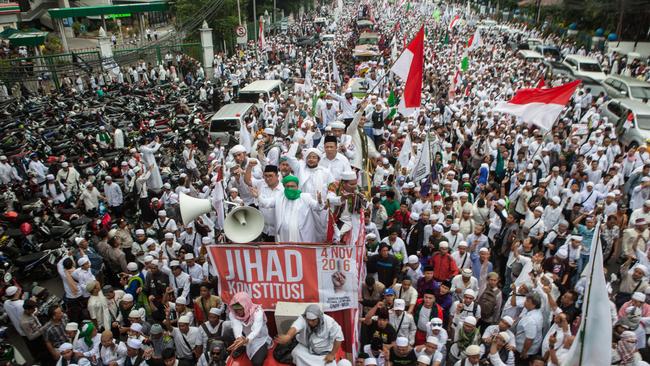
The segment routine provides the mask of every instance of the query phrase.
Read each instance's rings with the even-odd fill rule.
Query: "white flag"
[[[333,58],[332,62],[333,62],[332,68],[332,72],[333,80],[337,86],[341,86],[341,77],[339,72],[338,67],[334,58]]]
[[[304,83],[304,91],[309,94],[312,90],[311,66],[311,62],[309,58],[308,57],[306,60],[306,69]]]
[[[423,179],[429,176],[431,172],[431,161],[430,140],[428,132],[422,144],[422,148],[420,150],[417,155],[415,166],[410,174],[413,182],[419,182]]]
[[[407,167],[412,151],[412,145],[410,135],[408,132],[397,160],[399,163],[401,167]]]
[[[583,272],[587,277],[587,283],[582,310],[582,317],[578,332],[565,361],[561,366],[577,366],[581,365],[598,366],[611,366],[612,323],[610,309],[610,301],[608,295],[603,265],[602,246],[600,240],[600,218],[595,228],[590,253],[590,261]]]
[[[240,128],[239,143],[245,148],[247,153],[250,153],[252,145],[252,139],[251,134],[246,123],[240,123]]]

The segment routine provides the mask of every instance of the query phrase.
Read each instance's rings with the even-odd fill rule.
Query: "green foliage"
[[[77,21],[75,21],[72,25],[73,31],[76,37],[77,36],[81,34],[81,29],[82,23]]]
[[[42,50],[43,54],[45,55],[62,53],[63,51],[63,47],[60,38],[53,33],[49,33],[46,39],[44,46],[45,46]]]

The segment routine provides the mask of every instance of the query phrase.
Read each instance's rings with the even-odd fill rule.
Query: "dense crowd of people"
[[[543,77],[548,87],[568,83],[567,76],[551,74],[543,64],[514,57],[516,50],[506,46],[513,36],[494,26],[481,29],[482,45],[469,52],[469,69],[457,73],[467,39],[475,32],[478,14],[427,1],[401,8],[385,3],[323,8],[330,24],[324,29],[312,22],[317,13],[300,16],[287,32],[267,37],[263,51],[254,43],[232,55],[216,54],[211,80],[197,61],[168,52],[161,65],[143,63],[116,72],[64,78],[61,89],[44,96],[58,102],[67,95],[94,101],[70,109],[69,113],[93,115],[96,133],[79,139],[95,157],[120,156],[119,166],[108,172],[76,168],[78,162],[60,157],[48,160],[43,150],[24,157],[0,156],[0,180],[6,228],[21,227],[37,218],[45,224],[88,216],[91,229],[73,238],[56,267],[64,293],[63,303],[40,313],[36,300],[25,297],[19,285],[6,286],[4,308],[14,328],[27,344],[35,365],[226,365],[226,358],[248,358],[253,366],[266,365],[272,357],[302,365],[351,365],[340,353],[345,340],[340,323],[311,304],[284,335],[267,325],[267,315],[248,293],[235,293],[229,303],[222,301],[215,268],[206,250],[209,245],[228,241],[223,232],[225,216],[236,205],[257,207],[265,219],[259,242],[365,243],[365,278],[360,289],[360,348],[355,351],[357,365],[534,365],[562,365],[568,358],[581,321],[586,279],[583,269],[589,264],[594,235],[599,237],[608,274],[613,343],[611,365],[645,365],[650,314],[650,154],[647,146],[623,146],[617,122],[601,116],[600,109],[609,97],[580,86],[549,132],[494,110],[498,103],[509,100],[520,88],[535,87]],[[182,140],[176,148],[163,148],[165,135],[156,131],[157,119],[133,121],[134,133],[128,133],[97,105],[118,95],[146,95],[154,109],[174,98],[172,114],[209,129],[209,112],[236,101],[240,88],[258,79],[283,81],[287,92],[261,97],[234,145],[206,138]],[[422,25],[426,28],[422,106],[411,116],[396,108],[405,83],[389,72],[391,64]],[[580,47],[571,41],[532,30],[528,34],[556,44],[563,54],[587,54],[599,60],[609,72],[648,79],[647,63]],[[351,57],[360,19],[372,19],[381,55],[374,61],[360,62]],[[181,194],[211,200],[214,210],[185,225],[178,209]],[[432,167],[424,179],[414,179],[424,144],[430,144]],[[27,210],[18,191],[24,185],[45,202],[39,209]],[[316,30],[336,35],[332,44],[301,42]],[[6,94],[26,105],[37,96],[11,90]],[[369,94],[363,97],[352,89],[352,81],[361,79]],[[455,14],[465,20],[457,27],[448,26]]]

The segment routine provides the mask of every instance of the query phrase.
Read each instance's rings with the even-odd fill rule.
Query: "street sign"
[[[237,44],[238,44],[242,45],[247,43],[248,39],[247,33],[247,29],[245,25],[240,25],[235,28],[235,31],[237,40]]]
[[[246,27],[240,25],[236,27],[235,31],[237,36],[240,37],[244,37],[248,34],[247,33]]]

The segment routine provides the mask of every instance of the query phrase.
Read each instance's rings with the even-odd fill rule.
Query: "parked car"
[[[558,62],[562,59],[560,51],[556,46],[552,45],[538,45],[534,47],[535,51],[540,53],[541,54],[542,54],[545,59],[549,59],[553,61]]]
[[[596,99],[602,91],[609,99],[616,98],[621,98],[625,97],[616,92],[612,91],[613,92],[608,92],[606,88],[598,81],[586,76],[580,75],[572,75],[571,78],[573,80],[578,80],[576,79],[582,80],[582,85],[584,89],[589,88],[591,91],[591,93]]]
[[[544,60],[543,56],[539,53],[535,51],[525,50],[519,50],[516,55],[518,59],[519,58],[522,59],[528,62],[539,62]]]
[[[573,69],[573,74],[576,75],[586,76],[598,81],[605,80],[606,76],[597,60],[593,58],[573,54],[575,55],[567,55],[564,60],[563,63]]]
[[[627,148],[637,146],[644,145],[650,137],[650,106],[639,101],[625,98],[617,98],[608,101],[600,107],[599,112],[601,115],[607,117],[610,122],[614,123],[617,135],[622,144]],[[628,116],[632,112],[632,120],[628,122]]]
[[[619,93],[631,99],[641,101],[650,99],[650,83],[629,77],[614,75],[609,75],[602,83],[607,90]]]
[[[564,76],[573,77],[573,71],[571,68],[560,62],[545,60],[543,63],[546,69],[546,78],[550,79],[553,76]]]

